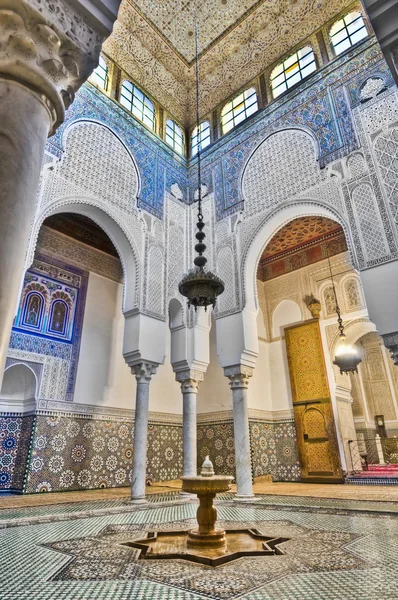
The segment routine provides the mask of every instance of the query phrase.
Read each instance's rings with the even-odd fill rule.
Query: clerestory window
[[[191,156],[195,156],[198,152],[200,148],[201,152],[205,148],[210,145],[210,125],[208,121],[203,121],[205,122],[200,123],[199,127],[195,127],[191,135]]]
[[[247,119],[251,115],[258,111],[258,107],[257,94],[255,88],[250,88],[241,93],[225,105],[221,113],[222,133],[225,134],[235,127],[237,125]]]
[[[274,99],[316,70],[316,62],[313,50],[310,46],[306,46],[290,56],[276,67],[271,74],[271,85]]]
[[[166,123],[166,140],[167,144],[173,148],[177,152],[182,155],[184,154],[184,135],[182,130],[172,119],[168,119]]]
[[[90,80],[94,83],[99,87],[105,91],[107,91],[108,87],[108,77],[109,71],[108,66],[104,58],[100,56],[98,65],[90,77]]]
[[[330,37],[336,55],[338,55],[358,42],[368,36],[368,34],[362,15],[358,12],[352,12],[335,23],[330,30]]]
[[[123,83],[121,87],[120,98],[120,103],[132,113],[136,117],[152,130],[155,128],[155,109],[153,104],[149,98],[143,94],[144,93],[131,82],[126,80]]]

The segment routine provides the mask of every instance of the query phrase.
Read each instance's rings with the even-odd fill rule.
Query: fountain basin
[[[192,548],[189,542],[190,531],[162,532],[151,532],[143,539],[135,540],[122,544],[141,550],[139,559],[181,559],[214,567],[218,566],[245,556],[284,555],[283,550],[278,546],[290,538],[266,536],[256,529],[235,529],[225,531],[226,542],[224,546],[215,548],[206,546]]]
[[[213,499],[217,493],[225,492],[231,489],[232,476],[214,475],[212,477],[199,475],[190,477],[184,476],[181,477],[182,483],[182,490],[189,493],[196,494],[199,496],[204,495],[212,495]]]
[[[197,512],[197,519],[199,527],[188,532],[187,545],[192,547],[225,548],[226,543],[225,530],[215,528],[217,516],[217,511],[213,504],[213,501],[217,493],[228,491],[231,488],[232,476],[202,475],[198,476],[182,476],[182,489],[186,492],[197,494],[199,501],[199,506]]]

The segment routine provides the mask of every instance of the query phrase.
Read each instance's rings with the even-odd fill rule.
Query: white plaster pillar
[[[134,425],[133,448],[132,485],[131,498],[133,502],[140,503],[146,502],[145,492],[146,474],[147,450],[148,423],[149,407],[149,387],[152,375],[156,373],[157,365],[147,362],[143,362],[131,367],[131,370],[135,375],[137,383],[136,392],[135,422]]]
[[[199,382],[203,381],[204,373],[200,371],[188,370],[176,373],[176,380],[180,382],[183,399],[183,476],[193,476],[197,475],[197,397]]]
[[[97,63],[102,41],[110,32],[120,0],[112,0],[109,7],[105,5],[91,6],[96,15],[89,28],[86,24],[92,16],[89,7],[78,1],[69,6],[67,1],[56,10],[48,8],[48,3],[37,0],[0,0],[0,230],[0,387],[3,374],[7,350],[24,268],[25,255],[28,245],[30,227],[34,217],[39,179],[47,136],[53,134],[59,124],[64,121],[65,111],[73,100],[75,92],[89,76]]]
[[[243,365],[234,365],[236,366],[224,367],[224,375],[229,378],[233,399],[234,434],[237,493],[236,498],[240,500],[253,500],[251,457],[247,394],[249,379],[253,373],[253,368]]]

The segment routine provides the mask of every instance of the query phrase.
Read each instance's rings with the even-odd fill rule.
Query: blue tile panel
[[[202,153],[202,178],[209,192],[215,191],[217,219],[242,209],[241,178],[248,159],[259,144],[273,132],[290,127],[301,127],[313,135],[318,145],[319,162],[320,168],[359,147],[350,110],[360,103],[359,94],[362,86],[368,77],[383,77],[386,87],[394,85],[394,81],[377,43],[371,38],[332,62],[256,114],[213,144]],[[162,219],[165,191],[177,183],[183,195],[183,201],[192,203],[197,185],[197,158],[187,161],[175,153],[161,140],[132,117],[115,102],[89,84],[82,86],[67,114],[65,122],[48,142],[47,150],[58,158],[62,158],[68,126],[77,121],[90,119],[110,127],[120,138],[134,157],[140,177],[141,187],[137,204],[146,210]]]
[[[74,123],[80,120],[91,120],[106,125],[120,138],[134,158],[139,174],[141,187],[137,204],[150,213],[162,218],[166,180],[169,187],[174,183],[178,183],[186,201],[187,197],[187,173],[185,160],[172,151],[169,147],[131,116],[115,102],[107,97],[88,82],[80,89],[73,103],[66,113],[65,122],[48,142],[47,151],[58,158],[62,157],[65,146],[65,138],[68,128]]]
[[[122,421],[55,415],[50,416],[36,415],[35,431],[32,443],[32,449],[24,491],[28,493],[51,491],[61,491],[130,486],[131,482],[131,471],[133,456],[133,423],[129,421]],[[182,473],[182,427],[170,425],[149,423],[148,432],[147,481],[176,480]]]
[[[252,476],[271,475],[274,481],[300,481],[301,475],[297,446],[296,431],[294,421],[278,422],[267,422],[250,420],[249,425],[252,462]],[[198,425],[198,470],[207,454],[211,457],[216,474],[235,475],[235,459],[234,430],[232,421],[227,421],[220,423],[207,423]]]
[[[11,349],[59,358],[69,362],[68,378],[65,398],[53,398],[57,400],[63,400],[72,401],[74,392],[78,364],[88,283],[88,273],[76,267],[70,265],[58,259],[42,255],[36,254],[34,264],[26,271],[19,307],[12,331],[9,345]],[[66,295],[70,300],[68,324],[64,335],[55,335],[49,331],[49,322],[52,300]],[[35,292],[35,286],[45,294],[44,302],[48,305],[37,328],[25,324],[23,317],[26,312],[26,291],[32,289],[31,293]],[[59,271],[73,279],[73,285],[65,284],[65,278],[60,279]]]
[[[8,490],[13,491],[22,492],[23,489],[31,443],[32,432],[34,423],[34,418],[30,416],[23,417],[19,416],[0,416],[0,492]]]

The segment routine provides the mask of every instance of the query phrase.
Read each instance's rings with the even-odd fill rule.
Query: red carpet
[[[398,477],[398,464],[389,464],[385,465],[369,465],[368,470],[356,474],[356,476],[365,477]]]

